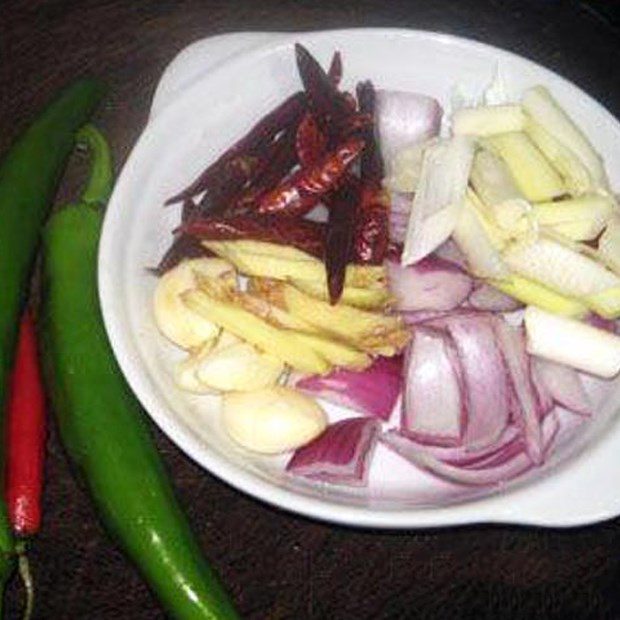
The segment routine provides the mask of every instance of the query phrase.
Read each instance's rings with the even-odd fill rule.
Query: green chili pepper
[[[76,130],[87,121],[102,94],[102,87],[94,80],[81,80],[68,87],[51,103],[17,140],[0,164],[0,412],[5,411],[9,373],[12,366],[20,315],[28,290],[28,281],[35,256],[41,228],[49,210],[57,184],[73,146]],[[14,566],[14,547],[4,501],[4,493],[0,493],[0,613],[1,617],[1,592]],[[4,443],[0,435],[0,475],[3,480]]]
[[[179,505],[147,427],[144,414],[118,368],[105,332],[98,302],[96,282],[97,249],[103,213],[93,203],[104,201],[109,190],[109,174],[102,170],[102,163],[109,159],[105,142],[94,128],[87,128],[79,136],[87,142],[94,155],[93,174],[81,204],[68,207],[52,216],[44,235],[44,263],[42,323],[44,371],[63,444],[83,477],[105,525],[138,567],[167,610],[173,617],[184,620],[231,619],[238,617],[217,578],[204,559]]]

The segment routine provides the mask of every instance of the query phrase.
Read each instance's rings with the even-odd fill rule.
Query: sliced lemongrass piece
[[[539,123],[528,117],[525,128],[527,134],[530,138],[560,174],[563,179],[567,189],[572,195],[580,195],[593,191],[595,187],[588,169],[571,149],[557,139]]]
[[[566,192],[566,188],[560,176],[524,132],[510,132],[502,134],[497,134],[484,138],[482,142],[485,147],[489,148],[505,161],[516,184],[527,200],[532,201],[545,201],[563,196]]]
[[[526,309],[524,317],[527,337],[527,349],[528,353],[604,378],[611,378],[620,371],[620,337],[607,331],[599,329],[573,319],[558,316],[531,306]]]
[[[432,252],[451,235],[459,219],[467,186],[474,153],[473,140],[464,136],[456,136],[451,139],[441,141],[425,150],[420,180],[415,195],[408,224],[402,257],[402,264],[407,265],[417,262]]]
[[[476,276],[484,278],[502,279],[508,277],[509,272],[500,255],[490,238],[482,222],[482,218],[477,212],[470,198],[466,197],[463,208],[456,227],[453,233],[453,238],[460,250],[465,256],[470,271]]]
[[[559,201],[546,202],[532,205],[532,215],[539,226],[550,227],[556,232],[572,240],[578,241],[595,239],[603,230],[613,213],[615,204],[610,196],[595,194],[588,194],[576,198]]]
[[[562,108],[545,87],[539,85],[525,91],[522,100],[522,106],[527,114],[550,134],[569,149],[574,152],[588,170],[597,188],[608,189],[608,182],[603,163],[601,157],[595,150],[587,137]]]
[[[596,260],[554,240],[542,237],[536,241],[515,243],[502,253],[504,260],[510,269],[523,277],[534,280],[566,296],[580,298],[598,294],[609,289],[620,287],[620,278]]]
[[[526,216],[529,210],[530,206],[517,186],[505,162],[495,154],[486,149],[480,149],[475,155],[470,176],[470,183],[480,199],[490,210],[495,220],[500,227],[509,230],[520,230],[527,226]]]
[[[579,300],[564,296],[539,283],[517,275],[513,274],[508,278],[504,280],[494,280],[489,282],[497,289],[527,305],[532,305],[559,315],[576,318],[583,318],[588,312],[588,308]]]
[[[495,134],[524,130],[525,118],[521,105],[502,105],[482,106],[471,108],[461,108],[452,115],[452,129],[454,134],[464,134],[478,136],[487,136]]]

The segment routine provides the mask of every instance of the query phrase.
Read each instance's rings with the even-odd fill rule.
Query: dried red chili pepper
[[[178,232],[203,240],[231,240],[248,239],[293,246],[318,258],[323,258],[325,246],[325,224],[308,220],[295,218],[285,218],[278,216],[246,214],[229,217],[207,217],[189,222],[181,227]]]
[[[223,175],[242,175],[248,171],[247,158],[254,155],[259,156],[264,147],[272,141],[278,133],[291,126],[296,126],[307,108],[307,101],[305,93],[297,92],[289,97],[254,125],[248,133],[227,150],[213,163],[207,167],[195,181],[182,191],[167,200],[165,204],[171,204],[205,191],[209,186],[219,181]]]
[[[213,256],[213,253],[203,246],[198,238],[185,234],[180,234],[175,237],[169,248],[163,256],[156,268],[149,270],[159,276],[174,268],[181,262],[186,259],[198,258],[202,257]]]
[[[262,198],[258,206],[258,212],[263,213],[277,213],[290,216],[301,216],[310,211],[321,199],[326,193],[335,188],[339,181],[347,171],[349,167],[365,146],[363,140],[356,138],[351,138],[332,151],[325,155],[311,166],[298,170]]]
[[[328,77],[332,84],[337,88],[339,85],[342,78],[343,73],[343,69],[341,53],[337,51],[333,54],[328,73]]]
[[[230,201],[225,213],[238,214],[250,210],[255,210],[262,196],[268,193],[276,184],[280,183],[298,162],[296,147],[297,126],[291,126],[270,146],[263,159],[263,164],[246,188]]]
[[[361,199],[357,215],[352,253],[353,262],[359,263],[382,264],[386,256],[389,244],[389,197],[386,191],[374,184],[362,182]]]
[[[383,161],[377,144],[373,124],[362,129],[362,134],[366,142],[366,146],[360,158],[360,173],[362,181],[361,199],[355,229],[355,234],[352,253],[352,261],[360,263],[381,264],[385,259],[389,244],[389,195],[381,188],[381,182],[384,174]],[[375,93],[373,84],[369,81],[358,83],[356,90],[361,113],[373,118],[375,111]]]
[[[330,78],[317,61],[306,48],[296,43],[295,48],[298,71],[308,97],[310,105],[320,123],[326,126],[332,125],[338,127],[351,112],[348,102],[343,98]]]
[[[349,175],[346,180],[337,189],[330,193],[329,201],[330,205],[325,246],[325,261],[329,296],[331,305],[336,304],[340,298],[344,287],[347,263],[351,252],[355,225],[360,199],[360,183],[356,177]]]
[[[327,145],[327,140],[325,136],[321,131],[313,115],[308,111],[299,124],[296,135],[296,150],[299,161],[302,167],[306,167],[316,162],[325,152]]]
[[[365,181],[371,181],[380,185],[384,175],[384,165],[374,131],[374,127],[371,121],[370,125],[364,128],[362,135],[366,142],[366,147],[360,159],[360,170],[361,178]],[[357,83],[356,90],[360,108],[360,112],[367,115],[372,120],[375,114],[376,96],[373,84],[369,81]]]

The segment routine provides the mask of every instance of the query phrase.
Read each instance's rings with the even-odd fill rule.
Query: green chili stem
[[[77,132],[76,139],[77,143],[86,147],[90,154],[91,160],[91,169],[89,178],[80,198],[81,202],[96,205],[105,205],[111,193],[113,185],[113,170],[111,153],[107,141],[97,128],[90,124],[86,124]]]

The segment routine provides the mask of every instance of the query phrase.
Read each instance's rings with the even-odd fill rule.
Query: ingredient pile
[[[258,454],[289,454],[286,468],[291,474],[334,484],[365,486],[378,441],[418,467],[445,480],[467,485],[498,485],[544,462],[561,431],[585,422],[594,412],[581,372],[605,381],[620,372],[620,339],[615,330],[620,312],[620,213],[599,153],[544,86],[526,89],[519,102],[480,101],[469,107],[455,107],[448,119],[437,100],[426,94],[375,89],[370,80],[358,83],[354,94],[341,90],[342,58],[335,52],[327,72],[302,45],[294,47],[302,88],[273,109],[167,204],[183,203],[181,222],[158,267],[153,314],[163,335],[187,353],[175,369],[177,386],[191,393],[221,393],[224,428],[239,445]],[[346,406],[351,416],[330,420],[319,401]]]

